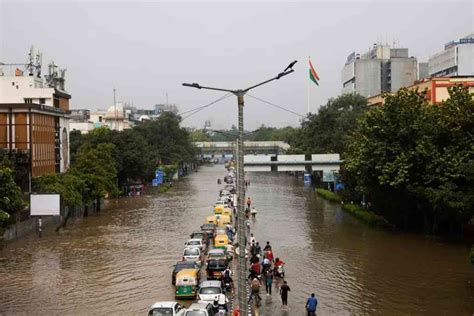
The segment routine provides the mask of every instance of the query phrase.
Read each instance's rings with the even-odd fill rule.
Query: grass
[[[160,193],[164,193],[170,190],[171,187],[169,185],[165,184],[161,185],[160,185],[158,189],[159,194]]]
[[[381,216],[369,211],[368,210],[357,205],[351,204],[343,204],[342,207],[344,210],[351,214],[355,217],[371,225],[376,226],[387,228],[394,228],[386,219]],[[334,202],[341,203],[342,199],[339,195],[330,191],[323,189],[317,188],[316,192],[325,199]],[[471,253],[472,260],[474,260],[474,253]]]
[[[376,226],[388,228],[393,228],[393,224],[392,226],[386,219],[381,216],[367,210],[357,205],[351,204],[345,204],[341,206],[344,210],[348,212],[354,216],[371,225]]]
[[[340,196],[328,190],[318,188],[317,187],[316,192],[320,195],[325,199],[334,202],[339,202],[339,204],[342,200]]]

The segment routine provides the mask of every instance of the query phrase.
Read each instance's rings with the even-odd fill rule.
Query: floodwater
[[[282,174],[259,173],[250,175],[249,195],[258,211],[257,218],[252,224],[252,231],[260,242],[271,241],[275,255],[286,261],[286,278],[291,289],[288,310],[283,310],[275,288],[272,297],[263,297],[261,315],[304,315],[304,305],[308,295],[313,291],[319,299],[318,315],[472,315],[474,311],[474,267],[468,261],[468,247],[426,238],[422,236],[388,232],[369,227],[343,212],[338,205],[328,203],[302,185],[302,180]],[[49,231],[40,240],[32,236],[8,245],[0,254],[0,314],[63,315],[145,315],[149,305],[158,300],[173,300],[174,290],[170,283],[172,266],[180,258],[184,243],[190,232],[199,228],[205,216],[210,214],[219,188],[215,180],[226,172],[221,164],[211,167],[203,167],[196,173],[175,183],[173,189],[165,194],[112,201],[100,216],[92,216],[73,225],[59,235]]]

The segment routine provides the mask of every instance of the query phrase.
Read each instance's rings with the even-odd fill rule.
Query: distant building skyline
[[[429,76],[433,77],[452,76],[474,76],[474,33],[473,33],[456,40],[451,41],[444,45],[444,50],[433,55],[428,59]]]

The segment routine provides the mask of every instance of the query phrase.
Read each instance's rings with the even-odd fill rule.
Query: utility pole
[[[244,174],[244,147],[243,143],[244,129],[244,120],[243,116],[244,98],[245,94],[250,90],[280,78],[294,72],[291,64],[282,72],[272,78],[244,89],[240,89],[234,90],[202,86],[197,83],[182,83],[183,86],[201,89],[213,90],[227,92],[231,93],[237,96],[238,114],[238,138],[236,143],[237,147],[237,195],[238,199],[237,212],[237,229],[239,250],[238,261],[238,302],[240,315],[248,315],[248,298],[246,272],[247,270],[245,254],[247,237],[246,238],[245,215],[245,197]]]
[[[114,129],[113,127],[114,131],[117,127],[117,117],[116,100],[116,90],[114,86],[113,91],[114,108],[114,118],[115,116]]]

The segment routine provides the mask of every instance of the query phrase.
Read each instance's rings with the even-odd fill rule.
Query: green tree
[[[13,215],[22,210],[26,205],[22,197],[22,193],[20,189],[16,184],[14,180],[13,170],[3,164],[0,164],[0,223],[5,222]]]
[[[310,114],[306,120],[302,122],[302,131],[293,140],[293,146],[303,152],[308,154],[321,153],[341,153],[343,156],[347,148],[348,137],[357,126],[357,120],[367,111],[367,102],[365,98],[356,94],[344,94],[334,99],[330,99],[326,105],[322,106],[316,114]]]
[[[204,130],[198,129],[200,130],[195,130],[190,133],[189,138],[191,142],[206,142],[211,141],[211,138],[206,134]]]
[[[425,94],[403,89],[393,96],[386,96],[384,105],[372,108],[360,122],[357,130],[351,138],[345,161],[345,166],[358,191],[368,195],[374,206],[382,215],[398,226],[407,229],[418,229],[423,228],[430,233],[451,232],[460,232],[464,224],[472,218],[473,202],[473,180],[472,163],[474,156],[473,118],[474,108],[472,97],[465,88],[456,87],[450,90],[450,99],[438,105],[429,105],[425,100]]]

